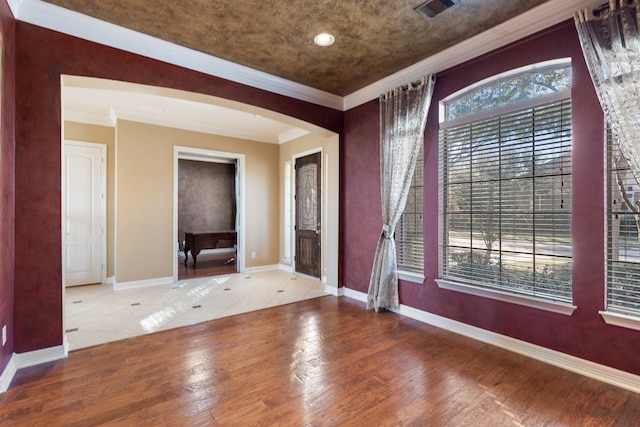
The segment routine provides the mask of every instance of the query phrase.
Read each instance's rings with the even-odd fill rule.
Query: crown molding
[[[82,111],[72,111],[70,112],[65,112],[64,121],[83,123],[96,125],[101,126],[110,127],[114,127],[115,125],[114,119],[111,115],[107,116],[103,114],[95,114]]]
[[[25,22],[98,43],[190,69],[267,91],[343,111],[350,109],[369,101],[396,87],[421,78],[426,74],[439,72],[511,43],[566,20],[571,19],[576,11],[601,4],[605,0],[550,0],[506,22],[386,77],[346,96],[342,97],[190,49],[180,46],[38,0],[7,0],[16,19]]]
[[[158,126],[162,126],[203,133],[212,134],[241,139],[274,144],[280,144],[279,135],[274,135],[267,132],[260,132],[257,127],[252,127],[240,128],[236,126],[226,126],[225,124],[213,121],[210,123],[204,123],[201,121],[182,118],[175,120],[165,117],[160,118],[152,114],[146,114],[137,109],[119,106],[111,108],[111,118],[115,123],[119,120],[124,120],[148,124]]]
[[[343,111],[348,110],[378,97],[382,94],[398,86],[405,85],[409,82],[419,80],[425,75],[442,71],[504,46],[559,23],[572,18],[577,10],[602,4],[604,0],[549,0],[549,1],[488,30],[384,78],[348,95],[344,99]]]
[[[282,144],[288,142],[306,135],[310,133],[308,130],[298,128],[294,128],[286,132],[284,132],[278,135],[278,143]]]
[[[295,128],[279,134],[259,131],[260,126],[252,126],[242,127],[226,125],[220,122],[211,121],[207,122],[182,118],[175,120],[169,117],[160,117],[154,114],[137,109],[120,106],[111,106],[107,115],[75,110],[66,112],[65,121],[91,124],[108,127],[115,127],[118,120],[124,120],[197,132],[274,144],[282,144],[311,133],[307,129]]]
[[[9,0],[15,18],[20,21],[35,25],[94,42],[126,51],[246,85],[331,108],[341,110],[343,103],[342,97],[225,60],[174,44],[48,3],[38,0]]]
[[[18,19],[18,11],[20,7],[24,0],[7,0],[8,2],[9,7],[15,19]]]

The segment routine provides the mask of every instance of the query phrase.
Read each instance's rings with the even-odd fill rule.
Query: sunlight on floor
[[[173,284],[114,291],[111,285],[93,285],[67,288],[65,298],[65,329],[70,351],[112,341],[168,329],[190,325],[209,320],[327,295],[324,290],[324,285],[319,279],[277,270],[250,273],[240,273],[214,277],[183,280]]]

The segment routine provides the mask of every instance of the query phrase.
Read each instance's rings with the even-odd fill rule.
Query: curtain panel
[[[584,56],[600,102],[613,135],[618,144],[623,155],[627,160],[635,178],[640,180],[640,41],[638,12],[640,0],[611,0],[599,7],[580,10],[574,16],[575,22]]]
[[[404,210],[420,148],[423,143],[425,126],[434,86],[433,76],[429,75],[422,78],[421,81],[397,88],[380,96],[380,165],[381,173],[382,231],[377,246],[368,290],[367,309],[397,308],[399,304],[396,251],[394,232],[396,225]]]

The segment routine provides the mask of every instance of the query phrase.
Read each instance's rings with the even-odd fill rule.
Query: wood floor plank
[[[93,426],[97,425],[202,426],[345,426],[456,426],[461,425],[484,426],[633,426],[640,422],[640,396],[636,394],[391,313],[366,311],[362,304],[345,298],[326,297],[220,319],[71,352],[67,359],[19,371],[9,391],[0,396],[0,425]]]
[[[178,280],[190,279],[237,273],[237,269],[236,262],[227,262],[232,258],[236,259],[238,255],[234,252],[229,253],[215,254],[201,254],[198,258],[197,267],[193,268],[193,258],[190,256],[186,267],[184,264],[184,255],[178,256]]]

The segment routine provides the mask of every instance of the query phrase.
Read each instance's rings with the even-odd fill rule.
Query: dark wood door
[[[296,217],[295,238],[296,243],[295,270],[301,273],[320,278],[321,253],[321,156],[319,152],[297,159],[295,164],[296,172]]]

